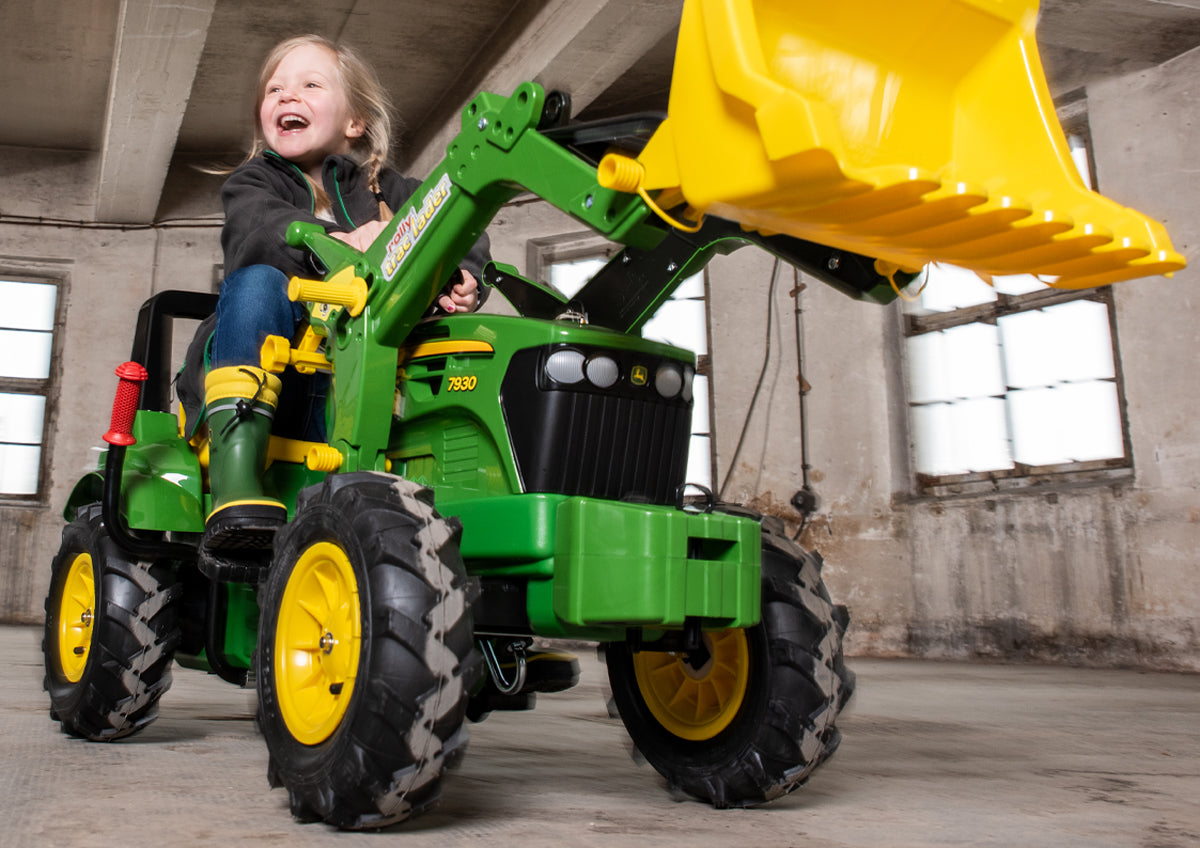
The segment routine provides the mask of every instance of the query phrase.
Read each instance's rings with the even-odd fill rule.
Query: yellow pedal
[[[318,372],[331,373],[333,369],[332,362],[316,347],[308,348],[305,344],[311,331],[310,327],[304,338],[298,346],[293,348],[288,340],[280,336],[272,335],[266,338],[260,352],[260,364],[263,370],[273,373],[281,373],[290,365],[302,374],[310,374]]]
[[[265,339],[260,352],[260,365],[263,370],[275,374],[282,373],[290,362],[291,344],[286,338],[276,335],[270,335]]]

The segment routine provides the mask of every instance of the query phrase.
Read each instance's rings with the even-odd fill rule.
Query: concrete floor
[[[801,790],[770,806],[751,811],[715,811],[698,803],[673,801],[654,771],[631,761],[623,728],[606,714],[603,667],[586,655],[583,682],[571,693],[542,697],[534,713],[495,714],[474,728],[464,767],[450,776],[440,808],[422,818],[378,834],[346,833],[291,821],[284,792],[266,787],[266,749],[253,728],[254,695],[192,670],[178,670],[157,722],[140,735],[111,745],[70,740],[49,721],[41,681],[40,630],[0,627],[0,648],[10,659],[0,695],[0,846],[227,846],[235,844],[377,846],[394,839],[408,847],[464,845],[527,846],[823,846],[1049,846],[1170,848],[1200,844],[1200,676],[1055,668],[867,660],[854,662],[860,687],[842,723],[845,740],[839,753]]]

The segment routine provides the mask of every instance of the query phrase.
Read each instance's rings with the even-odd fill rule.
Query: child
[[[226,219],[221,236],[227,274],[219,293],[204,400],[210,441],[209,475],[213,501],[201,545],[201,563],[206,573],[220,571],[219,553],[270,551],[274,530],[287,519],[284,504],[263,494],[260,480],[277,407],[280,425],[274,430],[294,437],[323,441],[325,381],[287,372],[285,381],[260,369],[260,347],[268,334],[291,338],[307,312],[286,298],[289,277],[317,275],[308,252],[286,245],[285,231],[296,220],[322,223],[330,235],[364,251],[421,183],[387,167],[391,130],[388,99],[372,70],[352,51],[313,34],[284,40],[269,53],[259,77],[254,144],[245,162],[231,173],[221,192]],[[449,313],[477,308],[483,294],[476,283],[488,258],[487,235],[481,237],[439,297],[437,307]]]

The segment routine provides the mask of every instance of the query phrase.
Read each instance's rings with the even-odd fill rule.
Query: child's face
[[[295,163],[318,181],[322,164],[328,155],[349,152],[352,140],[363,135],[364,125],[353,116],[339,74],[335,56],[327,49],[318,45],[303,45],[288,52],[268,80],[259,118],[262,131],[268,147],[283,157]]]

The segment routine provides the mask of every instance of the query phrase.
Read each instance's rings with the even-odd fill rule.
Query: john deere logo
[[[648,379],[648,371],[645,366],[635,365],[632,369],[630,377],[631,383],[636,386],[646,386]]]

